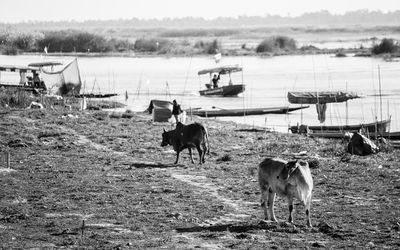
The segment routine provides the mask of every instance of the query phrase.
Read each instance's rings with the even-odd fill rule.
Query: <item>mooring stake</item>
[[[84,233],[85,221],[85,220],[82,220],[81,234],[83,237]]]
[[[6,154],[6,158],[7,160],[6,159],[7,163],[7,168],[10,168],[10,152],[7,152]]]

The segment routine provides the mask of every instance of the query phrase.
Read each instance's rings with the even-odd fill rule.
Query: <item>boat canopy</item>
[[[15,72],[21,72],[26,73],[26,72],[30,73],[34,72],[39,71],[39,68],[33,67],[9,65],[0,65],[0,71]]]
[[[210,74],[214,73],[225,74],[229,74],[234,72],[238,72],[242,71],[242,67],[238,65],[227,65],[229,66],[224,66],[213,68],[201,70],[198,73],[198,75],[201,75],[210,73]]]
[[[32,63],[28,64],[28,66],[33,67],[40,67],[53,66],[62,65],[62,63],[60,62],[53,61],[50,61],[46,62],[40,62]]]
[[[351,99],[360,98],[360,96],[354,93],[350,93],[338,91],[325,91],[321,92],[288,92],[288,100],[290,103],[297,104],[312,104],[335,103],[344,102]]]

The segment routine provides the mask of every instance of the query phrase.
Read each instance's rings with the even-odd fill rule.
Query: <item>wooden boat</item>
[[[337,103],[344,102],[351,99],[359,98],[361,97],[354,93],[348,93],[340,91],[326,91],[324,92],[288,92],[288,99],[290,103],[301,104],[306,104],[329,103]]]
[[[356,132],[362,129],[367,132],[371,133],[375,133],[375,131],[379,131],[386,132],[390,124],[391,120],[392,119],[386,119],[388,120],[379,121],[371,123],[367,123],[354,125],[346,125],[340,126],[336,125],[330,126],[308,126],[308,129],[315,132],[317,131],[320,132]],[[290,129],[292,133],[298,133],[299,131],[299,126],[290,126],[289,130]]]
[[[119,95],[116,93],[100,94],[86,93],[88,94],[81,94],[75,95],[75,97],[80,98],[107,98]]]
[[[285,114],[294,111],[307,108],[310,106],[292,107],[285,106],[283,107],[279,107],[261,108],[239,109],[227,109],[205,110],[200,110],[198,109],[190,111],[188,110],[187,111],[189,114],[191,112],[192,115],[195,115],[203,117],[212,117],[235,116],[253,115],[272,114]]]
[[[13,88],[20,89],[26,91],[30,91],[35,93],[46,92],[46,86],[42,80],[38,76],[41,68],[29,66],[2,65],[0,66],[0,88]],[[3,82],[1,78],[1,72],[11,72],[20,74],[20,79],[18,83],[8,82]]]
[[[327,126],[323,125],[319,126],[308,126],[308,129],[315,133],[320,133],[315,136],[335,138],[333,137],[343,137],[342,135],[347,132],[356,132],[362,129],[367,133],[373,133],[378,132],[382,134],[388,130],[391,120],[392,119],[383,120],[369,123],[363,123],[352,125],[339,125]],[[351,99],[360,98],[360,96],[354,93],[350,93],[339,91],[327,91],[323,92],[288,92],[288,99],[290,103],[301,104],[314,104],[318,105],[322,104],[325,105],[328,103],[333,103],[346,102]],[[288,127],[292,133],[299,133],[300,125]]]
[[[321,131],[315,130],[317,131],[312,131],[308,134],[310,137],[314,137],[338,139],[342,139],[348,136],[350,137],[352,134],[351,132],[337,131]],[[383,133],[376,132],[378,133],[372,132],[366,132],[368,133],[363,134],[369,138],[376,139],[381,137],[385,138],[389,140],[400,140],[400,132],[381,132]]]
[[[198,76],[199,75],[209,74],[210,78],[210,82],[205,84],[206,88],[207,89],[201,90],[199,92],[201,96],[222,96],[224,96],[222,97],[231,96],[236,96],[241,93],[245,91],[245,85],[243,84],[234,84],[232,83],[231,74],[235,72],[239,72],[242,71],[242,67],[241,67],[237,65],[232,65],[234,66],[225,66],[207,69],[201,70],[198,72]],[[229,76],[229,84],[224,86],[216,87],[218,88],[213,88],[212,81],[212,75],[218,73],[219,75],[223,75],[228,74]]]
[[[17,88],[29,91],[38,92],[46,92],[63,96],[68,95],[74,95],[79,94],[81,86],[81,80],[77,60],[75,59],[57,71],[54,71],[54,66],[59,66],[63,64],[56,62],[46,62],[32,63],[26,66],[0,65],[0,72],[14,72],[19,73],[20,79],[18,83],[4,83],[0,85],[5,88]]]
[[[381,137],[391,140],[400,140],[400,131],[395,131],[397,132],[384,132],[381,134],[377,134],[379,135],[375,136],[375,133],[370,134],[370,137],[376,139],[376,137]]]

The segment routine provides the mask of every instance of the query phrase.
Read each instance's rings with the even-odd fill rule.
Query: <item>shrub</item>
[[[270,52],[274,52],[282,50],[288,51],[297,49],[296,42],[293,38],[291,38],[284,36],[274,36],[268,38],[264,40],[256,47],[256,51],[257,53]]]
[[[18,53],[18,49],[14,46],[9,45],[5,45],[1,50],[1,53],[7,55],[17,55]]]
[[[36,46],[39,51],[43,50],[44,46],[48,48],[48,52],[108,52],[113,50],[112,44],[102,36],[80,31],[74,30],[65,30],[61,31],[53,31],[45,32],[43,38],[38,38],[36,42]]]
[[[199,41],[195,43],[194,47],[202,50],[202,52],[209,54],[214,54],[221,50],[222,48],[220,44],[216,38],[215,40],[214,40],[210,42]]]
[[[392,53],[396,52],[398,50],[398,46],[393,39],[390,39],[384,38],[379,44],[372,47],[372,52],[373,54]]]
[[[134,48],[136,51],[145,52],[158,52],[156,51],[163,52],[168,52],[172,46],[172,44],[169,40],[165,39],[156,38],[148,39],[144,38],[140,38],[135,41]]]

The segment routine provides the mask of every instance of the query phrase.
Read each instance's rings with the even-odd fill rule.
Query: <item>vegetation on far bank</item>
[[[345,53],[360,53],[367,55],[391,54],[397,56],[400,50],[398,40],[384,37],[380,43],[376,37],[371,38],[370,42],[375,45],[370,48],[364,48],[361,44],[359,48],[347,49],[321,49],[311,44],[300,45],[298,36],[282,35],[277,34],[272,29],[248,29],[245,35],[243,29],[224,29],[182,29],[162,30],[156,29],[144,30],[138,33],[127,32],[124,36],[119,32],[93,32],[74,30],[64,30],[25,32],[6,30],[0,31],[0,54],[13,55],[24,53],[74,53],[78,55],[121,54],[154,55],[203,55],[219,53],[226,55],[271,55],[294,54],[323,53],[334,53],[338,50]],[[304,36],[311,36],[330,30],[320,29],[314,29],[302,30],[292,29],[291,32],[305,32]],[[336,29],[329,29],[333,32],[346,32],[346,30]]]

